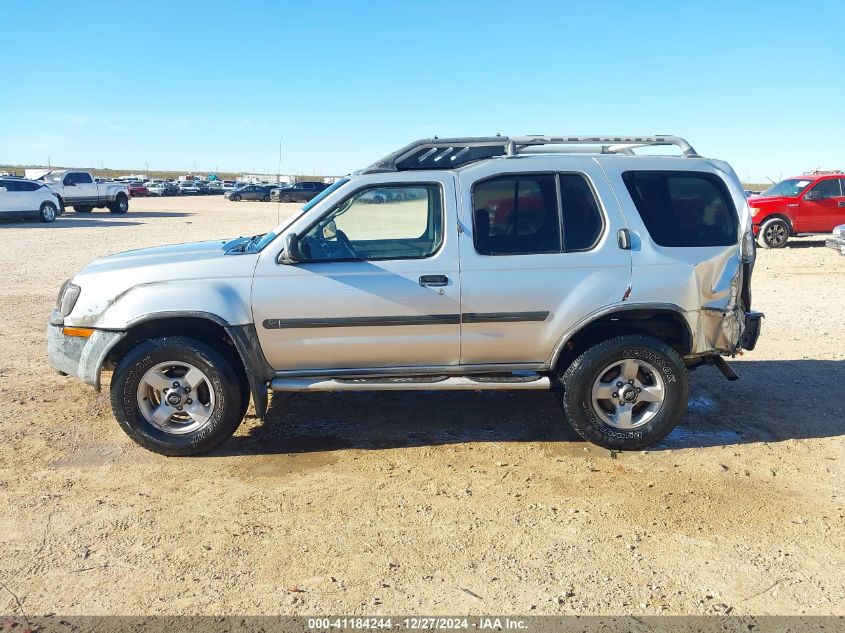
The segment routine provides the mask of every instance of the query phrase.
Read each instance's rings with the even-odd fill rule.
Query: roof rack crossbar
[[[697,151],[682,137],[667,135],[639,136],[561,136],[527,135],[521,136],[466,137],[422,139],[409,144],[374,163],[358,173],[372,173],[419,169],[442,168],[445,164],[450,168],[489,158],[515,156],[520,154],[555,153],[570,151],[578,152],[595,151],[572,146],[600,146],[600,153],[632,155],[635,148],[654,146],[677,146],[686,157],[698,157]],[[545,146],[558,146],[553,149],[539,149]]]

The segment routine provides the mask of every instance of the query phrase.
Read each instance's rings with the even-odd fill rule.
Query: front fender
[[[202,314],[207,318],[212,315],[220,324],[235,325],[244,325],[252,323],[250,304],[251,278],[230,278],[217,280],[184,280],[147,283],[135,286],[111,299],[89,302],[82,313],[73,312],[64,320],[67,325],[113,330],[125,330],[142,321],[168,314]]]

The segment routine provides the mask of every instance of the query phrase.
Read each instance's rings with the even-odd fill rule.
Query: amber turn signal
[[[90,337],[94,333],[94,329],[90,328],[74,327],[63,327],[62,331],[65,336],[80,337],[86,338]]]

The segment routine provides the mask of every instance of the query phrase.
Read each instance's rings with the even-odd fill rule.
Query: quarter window
[[[300,238],[300,247],[305,261],[379,260],[412,259],[428,257],[438,250],[443,238],[443,212],[440,186],[433,184],[383,186],[359,190],[338,205]]]
[[[668,247],[692,247],[725,246],[736,244],[738,239],[738,219],[735,207],[725,184],[717,175],[703,172],[685,171],[629,171],[622,174],[623,181],[649,233],[656,244]]]
[[[566,251],[581,251],[590,249],[597,241],[603,230],[603,220],[597,201],[589,184],[583,176],[575,174],[562,174],[559,176],[563,217],[563,225],[564,246]]]

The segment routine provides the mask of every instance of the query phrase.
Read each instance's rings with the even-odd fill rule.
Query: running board
[[[547,390],[551,388],[550,378],[536,374],[521,375],[435,376],[418,376],[375,378],[277,378],[271,381],[270,386],[272,391],[295,392],[358,391],[400,391],[433,390]]]

